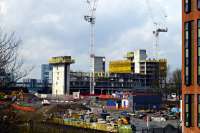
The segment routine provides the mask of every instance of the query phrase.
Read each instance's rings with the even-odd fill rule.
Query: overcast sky
[[[0,23],[3,30],[10,32],[15,31],[17,36],[23,40],[23,43],[20,49],[20,52],[24,59],[27,66],[35,66],[34,70],[29,77],[36,78],[40,78],[41,64],[48,63],[48,59],[53,56],[71,55],[76,60],[75,64],[71,66],[71,70],[76,70],[89,71],[89,24],[83,20],[83,16],[88,14],[86,0],[0,0],[0,4],[1,8],[0,13]],[[171,70],[181,67],[181,0],[149,0],[149,6],[147,6],[146,0],[99,0],[96,15],[96,42],[95,47],[96,55],[105,56],[107,60],[123,59],[127,51],[132,51],[138,49],[146,49],[150,58],[152,56],[152,52],[154,40],[152,33],[153,27],[153,21],[159,22],[167,25],[169,30],[168,33],[160,33],[159,53],[160,57],[167,58]],[[167,18],[163,17],[167,14]]]

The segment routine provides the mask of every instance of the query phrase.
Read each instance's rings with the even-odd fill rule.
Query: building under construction
[[[164,88],[166,79],[167,67],[167,61],[164,59],[160,60],[152,59],[147,59],[146,50],[139,50],[132,52],[128,52],[124,60],[110,61],[109,64],[109,71],[105,73],[105,66],[106,62],[105,57],[99,57],[95,64],[96,68],[98,68],[94,73],[95,82],[94,83],[94,90],[95,94],[104,93],[110,93],[116,91],[129,91],[149,89],[160,88]],[[52,94],[57,95],[62,95],[71,93],[79,91],[79,92],[89,94],[90,92],[90,82],[91,76],[93,77],[90,72],[74,72],[70,71],[69,67],[71,63],[74,63],[74,61],[69,55],[64,57],[55,57],[50,59],[49,62],[53,67],[53,84],[49,83],[47,87],[52,88]],[[34,88],[37,88],[37,90],[41,90],[45,87],[41,85],[43,84],[35,83]],[[31,90],[35,90],[32,87]],[[26,86],[29,88],[31,87]]]
[[[144,90],[145,80],[145,75],[132,74],[118,75],[111,75],[108,73],[96,73],[95,76],[95,94],[105,93],[103,94],[111,93],[117,91],[131,91],[143,88]],[[70,85],[70,92],[75,92],[79,91],[81,93],[89,94],[89,74],[91,73],[75,72],[71,72],[70,77],[71,78]]]
[[[128,52],[124,60],[110,61],[109,64],[109,71],[110,75],[128,75],[126,74],[134,75],[136,74],[141,77],[144,77],[145,82],[145,86],[156,87],[164,87],[166,81],[167,71],[167,60],[165,59],[158,59],[160,60],[152,59],[147,59],[147,57],[146,50],[139,50],[132,52]]]

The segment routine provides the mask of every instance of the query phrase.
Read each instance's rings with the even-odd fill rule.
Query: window
[[[197,69],[198,69],[197,72],[197,82],[200,86],[200,21],[199,19],[197,24],[198,26],[198,34],[197,32],[198,36],[197,34],[198,40],[197,38],[198,42],[197,40],[197,48],[198,46],[197,50],[197,54],[198,52],[197,57],[197,66],[198,64]]]
[[[200,66],[198,66],[198,73],[200,73]]]
[[[185,51],[185,57],[188,58],[189,56],[189,52],[187,48]]]
[[[198,27],[198,40],[199,42],[200,33],[200,29]],[[199,24],[199,19],[198,21],[198,26]]]
[[[185,71],[185,75],[188,76],[188,67],[186,67]]]
[[[191,84],[191,61],[192,55],[191,57],[192,52],[191,41],[192,43],[191,38],[192,34],[191,30],[192,32],[191,27],[191,22],[187,22],[185,23],[184,34],[184,50],[185,54],[184,55],[185,62],[184,66],[185,65],[184,69],[185,73],[184,72],[185,78],[184,76],[185,80],[185,84],[186,86],[190,86]]]
[[[198,51],[200,51],[200,46],[198,46]],[[198,52],[198,56],[200,56],[200,52]],[[199,61],[199,63],[200,63],[200,62]]]
[[[185,95],[185,125],[186,127],[190,127],[191,125],[191,95],[187,95],[189,94]]]
[[[200,0],[197,0],[197,8],[200,9]]]
[[[191,10],[191,0],[185,0],[184,7],[185,9],[185,13],[189,13]]]
[[[198,97],[197,102],[198,100],[197,111],[198,113],[197,120],[198,118],[197,122],[197,126],[200,127],[200,95],[198,95]]]

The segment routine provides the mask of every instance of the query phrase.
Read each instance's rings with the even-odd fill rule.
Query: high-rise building
[[[105,73],[105,57],[95,56],[94,59],[94,69],[95,73]]]
[[[51,83],[52,83],[53,70],[53,66],[49,64],[42,64],[41,67],[41,79],[43,83],[48,83],[46,84]]]
[[[182,101],[183,99],[182,109],[183,127],[184,133],[195,133],[200,132],[200,0],[182,0],[182,80]]]

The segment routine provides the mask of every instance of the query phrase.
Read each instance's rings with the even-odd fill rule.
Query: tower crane
[[[95,11],[96,13],[97,4],[98,0],[87,0],[86,3],[87,1],[89,12],[89,14],[84,16],[84,20],[88,22],[90,25],[90,69],[91,67],[90,76],[90,94],[94,94],[95,82],[94,62],[95,54],[94,48],[95,42],[95,18],[96,20]]]
[[[152,9],[150,5],[149,0],[146,0],[146,5],[147,3],[148,10],[150,14],[150,16],[154,25],[153,34],[155,39],[154,50],[154,55],[155,59],[158,59],[159,55],[158,56],[159,50],[159,37],[160,33],[164,33],[168,32],[168,29],[164,23],[162,25],[161,21],[160,23],[155,21],[154,18],[152,11]],[[168,17],[167,16],[163,11],[164,19]]]
[[[162,32],[168,32],[168,28],[167,27],[161,28],[163,27],[159,27],[159,26],[156,22],[155,25],[155,30],[153,30],[153,34],[155,38],[155,45],[154,43],[155,47],[155,59],[158,59],[159,56],[158,52],[159,54],[159,34]]]

